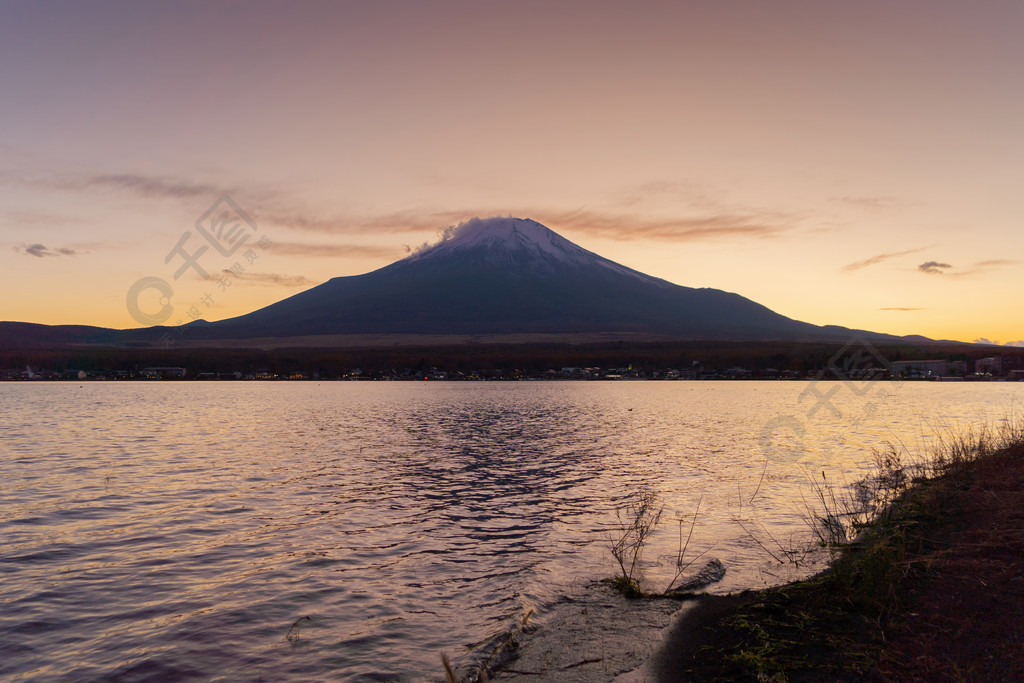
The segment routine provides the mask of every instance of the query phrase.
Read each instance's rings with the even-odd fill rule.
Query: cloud
[[[715,214],[697,217],[657,218],[635,215],[606,213],[590,211],[556,212],[536,211],[536,219],[550,227],[621,241],[640,239],[649,239],[678,242],[707,241],[734,238],[756,238],[761,239],[777,237],[790,230],[792,226],[781,220],[781,216],[765,214]]]
[[[190,198],[200,196],[208,196],[215,197],[223,194],[226,190],[215,185],[203,183],[195,183],[178,179],[155,176],[148,176],[137,174],[100,174],[84,177],[83,182],[90,187],[97,187],[129,192],[144,198]]]
[[[284,207],[279,204],[266,205],[259,213],[265,222],[305,232],[329,234],[356,234],[379,233],[396,234],[442,230],[444,227],[460,223],[479,214],[475,212],[462,210],[448,211],[425,210],[415,211],[402,211],[363,217],[351,216],[321,216],[304,210]],[[484,214],[489,216],[500,212],[491,211]]]
[[[850,272],[862,269],[890,259],[908,255],[921,251],[925,248],[916,248],[903,251],[879,254],[860,261],[854,262],[843,266],[841,270],[845,272]]]
[[[70,191],[90,191],[98,189],[105,189],[132,194],[141,198],[162,198],[185,199],[203,196],[214,198],[233,189],[207,183],[198,183],[178,178],[130,173],[115,174],[82,172],[60,173],[36,173],[32,174],[7,172],[0,175],[0,184]]]
[[[623,191],[617,201],[617,205],[628,207],[666,199],[680,201],[691,207],[712,208],[719,211],[725,204],[722,191],[715,188],[700,185],[693,183],[670,180],[657,180],[630,186]]]
[[[990,259],[992,260],[979,261],[972,265],[976,268],[986,268],[1010,265],[1016,265],[1020,263],[1020,261],[1008,259]]]
[[[339,234],[382,233],[397,234],[436,229],[451,222],[453,216],[462,216],[462,212],[441,212],[427,213],[399,212],[371,217],[360,218],[351,216],[324,216],[305,210],[287,206],[284,202],[274,200],[256,205],[252,213],[255,219],[261,223],[275,225],[304,232],[334,235]]]
[[[914,311],[925,310],[924,308],[918,307],[882,307],[877,310],[884,311]]]
[[[274,225],[309,232],[331,234],[357,233],[371,230],[375,232],[413,232],[426,226],[436,227],[435,217],[428,214],[420,217],[420,221],[399,221],[402,215],[398,214],[366,220],[360,220],[345,216],[339,217],[324,216],[297,206],[286,198],[286,193],[272,188],[243,187],[203,182],[196,182],[177,177],[148,175],[135,173],[82,173],[20,174],[0,173],[0,183],[20,186],[77,192],[110,191],[146,200],[195,200],[200,198],[211,203],[224,194],[230,195],[257,223]]]
[[[954,267],[950,264],[934,261],[928,261],[918,266],[918,270],[925,273],[934,274],[944,274],[946,270]]]
[[[15,252],[40,258],[46,257],[65,256],[74,256],[83,253],[70,248],[49,248],[42,244],[37,243],[29,245],[23,243],[14,248]]]
[[[1024,340],[1019,340],[1017,341],[1012,341],[1004,343],[1003,345],[1009,347],[1024,347]]]
[[[508,207],[480,207],[456,210],[408,210],[368,216],[333,215],[312,211],[289,200],[286,193],[272,188],[245,188],[135,173],[104,173],[22,174],[2,173],[0,183],[81,192],[108,190],[145,199],[193,200],[202,197],[212,201],[227,192],[261,225],[274,225],[309,233],[330,234],[399,234],[438,230],[472,218],[509,214]],[[640,212],[567,211],[530,207],[515,208],[514,215],[535,219],[557,230],[569,230],[586,235],[622,241],[644,239],[680,242],[773,238],[791,230],[797,220],[791,215],[754,209],[726,208],[711,198],[701,202],[705,215],[653,218]],[[647,196],[676,192],[694,197],[697,193],[687,185],[658,182],[641,186],[637,192],[638,201]]]
[[[89,222],[81,217],[65,215],[53,212],[41,211],[9,211],[0,216],[0,222],[16,227],[20,226],[47,227],[59,225],[66,225],[83,224]]]
[[[945,273],[954,278],[962,278],[974,276],[1000,267],[1019,264],[1019,261],[1008,259],[991,259],[973,263],[968,269],[960,271],[956,271]],[[925,266],[931,265],[936,268],[952,268],[947,264],[942,264],[934,262],[929,262],[918,267],[924,272],[934,273],[945,272],[937,270],[926,270]]]
[[[254,273],[246,272],[238,275],[229,269],[223,269],[222,273],[233,278],[258,285],[291,288],[309,287],[320,283],[309,279],[303,276],[296,276],[271,273]]]
[[[149,175],[136,173],[97,173],[93,172],[35,173],[0,172],[0,184],[12,186],[73,192],[109,191],[145,200],[186,200],[198,210],[206,208],[194,200],[201,199],[211,203],[224,194],[228,194],[259,223],[275,225],[306,231],[331,234],[359,232],[365,227],[365,223],[348,218],[326,218],[296,206],[285,198],[285,193],[272,188],[242,187],[204,182],[196,182],[178,177]],[[389,231],[380,225],[371,223],[370,227],[378,232],[404,232],[416,230],[421,226],[397,226]]]
[[[196,182],[178,177],[149,175],[136,173],[59,172],[0,172],[0,185],[38,189],[88,193],[98,191],[109,191],[146,200],[191,200],[201,198],[211,203],[221,195],[228,194],[259,223],[280,226],[313,233],[336,234],[369,232],[384,233],[402,233],[433,229],[451,222],[452,216],[467,217],[464,212],[401,212],[366,218],[323,215],[297,205],[287,197],[287,192],[267,187],[243,187],[204,182]]]
[[[864,209],[875,210],[886,210],[911,206],[912,204],[899,198],[890,196],[842,196],[834,199],[835,202],[849,205]]]
[[[395,257],[400,255],[400,249],[392,247],[382,247],[363,245],[339,244],[310,244],[306,243],[274,241],[270,248],[274,254],[314,257],[344,258],[351,257],[378,258]]]
[[[624,241],[639,239],[650,239],[679,242],[706,241],[735,238],[773,238],[791,230],[790,220],[779,214],[757,213],[715,214],[699,217],[653,218],[636,214],[607,213],[595,211],[561,211],[546,209],[521,209],[514,212],[517,217],[531,218],[557,231],[567,230],[586,235]],[[447,226],[455,225],[475,217],[487,217],[510,214],[507,210],[493,208],[447,211],[403,211],[362,218],[316,218],[300,213],[276,213],[265,217],[270,222],[299,230],[329,234],[350,233],[399,233],[432,230],[440,232]]]

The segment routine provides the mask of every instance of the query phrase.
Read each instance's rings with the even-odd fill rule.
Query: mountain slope
[[[193,346],[211,343],[222,346],[254,340],[285,340],[283,345],[335,346],[349,339],[372,345],[379,335],[425,339],[486,338],[490,340],[535,338],[556,339],[665,339],[847,341],[855,331],[835,326],[821,327],[790,319],[741,296],[715,289],[684,287],[641,273],[586,250],[532,220],[515,218],[474,219],[446,231],[439,241],[383,268],[363,275],[340,277],[248,314],[212,323],[196,320],[175,343]],[[36,348],[62,345],[149,346],[157,344],[169,328],[159,327],[131,330],[0,323],[0,343],[9,348]],[[898,337],[858,331],[859,335],[878,340],[894,340]]]
[[[819,338],[835,336],[829,330],[789,319],[743,297],[719,290],[687,288],[640,273],[583,249],[533,220],[512,218],[474,219],[446,232],[441,241],[391,265],[364,275],[338,278],[247,315],[211,324],[197,333],[209,338],[391,333],[444,334],[597,333],[689,338],[762,339],[769,338]]]

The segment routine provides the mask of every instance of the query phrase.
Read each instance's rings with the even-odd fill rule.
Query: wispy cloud
[[[793,226],[777,216],[745,214],[721,214],[696,217],[654,218],[638,215],[613,214],[591,211],[555,212],[536,211],[539,221],[549,226],[593,236],[623,241],[646,239],[680,242],[707,241],[734,238],[774,238],[792,230]]]
[[[209,183],[198,183],[178,178],[131,173],[116,174],[91,172],[31,173],[5,172],[0,175],[0,184],[15,186],[73,191],[111,190],[149,199],[156,198],[187,199],[206,195],[214,197],[233,189]]]
[[[0,224],[10,225],[14,229],[20,226],[31,226],[35,228],[43,228],[51,226],[82,224],[89,222],[81,217],[66,215],[54,212],[44,211],[9,211],[0,216]]]
[[[901,208],[914,205],[912,203],[897,197],[881,195],[873,196],[849,196],[836,197],[833,201],[837,203],[874,211]]]
[[[128,192],[144,198],[163,198],[184,199],[201,196],[218,196],[228,190],[216,185],[204,183],[196,183],[172,178],[134,174],[99,174],[83,178],[84,183],[90,188],[103,188]]]
[[[569,211],[524,208],[514,211],[515,216],[536,220],[558,231],[572,231],[576,233],[622,241],[646,239],[682,242],[717,240],[732,238],[776,238],[794,228],[782,215],[733,214],[710,215],[698,217],[652,218],[638,214],[610,213],[583,210]],[[471,210],[433,211],[403,211],[362,218],[313,218],[301,213],[284,214],[278,213],[267,216],[272,222],[299,230],[329,234],[354,233],[405,233],[442,230],[475,217],[488,217],[508,214],[507,210],[484,208]]]
[[[934,261],[928,261],[921,264],[917,267],[920,272],[931,274],[945,274],[947,270],[953,268],[951,264]]]
[[[974,276],[991,270],[1007,266],[1019,265],[1020,261],[1009,259],[992,259],[975,262],[965,270],[952,270],[953,266],[947,263],[943,263],[934,261],[930,261],[923,263],[918,266],[919,271],[930,274],[940,274],[947,275],[954,278],[962,278]]]
[[[693,183],[670,180],[656,180],[630,186],[623,190],[617,202],[618,206],[631,207],[641,204],[665,200],[681,202],[692,208],[721,210],[726,204],[722,191],[714,188]]]
[[[64,247],[58,248],[50,248],[40,243],[30,244],[23,243],[13,248],[15,252],[25,255],[40,258],[62,256],[74,256],[83,253],[73,249]]]
[[[508,214],[508,207],[478,207],[471,209],[443,210],[419,209],[364,216],[311,210],[290,199],[286,192],[271,188],[237,187],[206,182],[196,182],[180,178],[132,173],[87,173],[29,174],[3,173],[0,183],[72,191],[106,190],[142,199],[192,200],[209,197],[210,201],[227,192],[259,223],[317,234],[398,234],[440,230],[472,218]],[[700,202],[704,214],[654,218],[641,212],[612,212],[592,210],[562,210],[522,206],[514,210],[516,216],[533,218],[557,230],[569,230],[582,234],[623,241],[641,239],[681,242],[777,237],[793,229],[797,221],[792,215],[746,208],[728,208],[710,199]],[[668,183],[653,183],[640,187],[639,195],[672,192],[689,193],[692,197],[696,191],[688,186]]]
[[[1003,266],[1018,265],[1020,261],[1008,259],[993,259],[976,262],[973,266],[975,268],[989,268]]]
[[[918,307],[882,307],[877,310],[884,311],[914,311],[925,310],[924,308]]]
[[[882,262],[887,260],[904,256],[922,251],[925,248],[916,248],[898,252],[894,252],[879,254],[844,266],[840,269],[845,272],[850,272],[862,269]]]
[[[974,276],[992,270],[1007,266],[1019,265],[1020,261],[1008,259],[991,259],[977,262],[973,264],[967,269],[963,271],[949,273],[950,276],[960,278]]]
[[[287,288],[293,288],[307,287],[320,284],[303,276],[288,275],[273,273],[257,273],[247,272],[238,274],[228,269],[223,269],[222,274],[253,284],[265,286],[271,286]]]
[[[66,172],[28,172],[6,171],[0,173],[0,185],[81,193],[103,191],[142,200],[168,200],[187,201],[199,211],[203,202],[212,201],[224,194],[229,194],[259,223],[281,226],[298,230],[331,234],[359,232],[364,228],[363,222],[344,217],[327,217],[297,206],[295,202],[289,201],[286,192],[269,187],[245,187],[209,182],[198,182],[178,177],[130,173]],[[396,225],[392,232],[407,232],[418,228]],[[370,228],[382,233],[382,226],[371,224]]]
[[[276,199],[262,202],[254,208],[253,212],[259,222],[275,225],[304,232],[333,235],[344,234],[398,234],[440,229],[467,216],[461,212],[437,212],[427,213],[399,212],[368,217],[358,217],[343,215],[326,215],[299,208],[288,206],[286,202]]]
[[[371,258],[382,258],[399,256],[401,252],[399,248],[362,245],[340,244],[313,244],[294,242],[285,242],[275,241],[272,246],[272,250],[275,255],[289,255],[309,257],[344,258],[350,257]]]

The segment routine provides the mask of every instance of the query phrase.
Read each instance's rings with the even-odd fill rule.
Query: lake
[[[647,583],[661,590],[672,577],[678,540],[677,516],[688,520],[700,505],[689,553],[721,558],[728,572],[712,592],[760,587],[792,578],[793,568],[774,562],[764,548],[801,546],[811,539],[805,520],[810,478],[849,485],[870,470],[871,450],[896,441],[915,453],[930,446],[936,430],[1001,419],[1020,403],[1022,383],[766,382],[549,382],[407,383],[225,382],[83,383],[0,383],[0,643],[0,676],[6,679],[420,680],[441,678],[440,652],[462,665],[482,658],[489,642],[533,608],[542,622],[545,609],[572,586],[616,573],[608,547],[618,508],[638,490],[655,491],[665,506],[664,518],[644,558]]]

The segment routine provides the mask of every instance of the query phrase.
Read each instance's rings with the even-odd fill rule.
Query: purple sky
[[[531,217],[592,251],[679,284],[732,290],[800,320],[943,338],[1021,340],[1024,330],[1012,304],[1022,295],[1024,108],[1024,4],[1017,2],[514,2],[385,2],[361,2],[1,2],[0,9],[0,275],[6,293],[0,319],[135,327],[125,305],[126,292],[141,276],[174,277],[165,257],[223,191],[239,203],[270,242],[241,273],[227,274],[240,257],[203,256],[207,270],[234,282],[227,290],[189,274],[172,283],[179,316],[195,305],[210,320],[244,313],[337,275],[358,274],[387,264],[448,225],[479,214]]]

